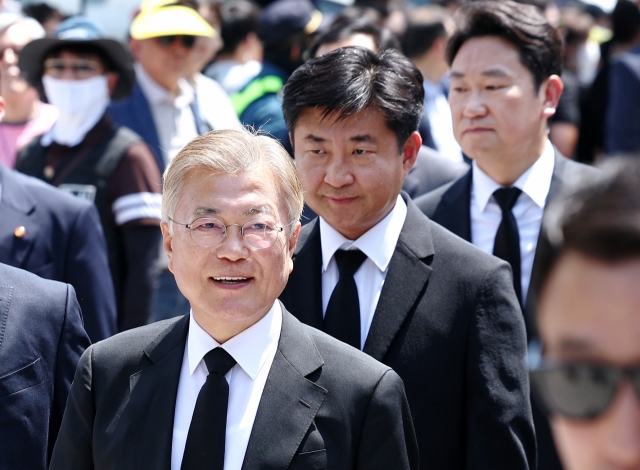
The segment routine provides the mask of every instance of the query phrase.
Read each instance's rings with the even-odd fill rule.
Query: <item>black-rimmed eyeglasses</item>
[[[205,217],[196,219],[190,223],[181,223],[169,218],[172,222],[186,227],[190,231],[193,241],[200,246],[206,248],[212,248],[218,246],[224,239],[227,233],[227,228],[234,226],[240,227],[241,236],[245,243],[249,246],[256,249],[265,249],[271,247],[275,242],[279,233],[284,231],[284,227],[291,225],[293,221],[285,226],[281,226],[271,222],[262,220],[252,220],[244,224],[230,224],[226,225],[218,219]]]

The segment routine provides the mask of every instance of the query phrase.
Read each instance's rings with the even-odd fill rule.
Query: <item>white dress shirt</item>
[[[140,64],[136,62],[134,66],[137,80],[149,104],[159,140],[160,147],[166,164],[173,159],[182,148],[194,138],[198,136],[195,119],[190,107],[195,97],[194,88],[184,79],[180,79],[178,84],[179,92],[176,97],[168,90],[152,79]]]
[[[225,375],[229,385],[229,398],[227,414],[224,470],[240,470],[242,465],[260,401],[271,366],[276,353],[282,325],[282,313],[279,301],[276,301],[270,311],[258,322],[221,345],[199,326],[191,311],[188,337],[183,359],[178,388],[174,419],[171,459],[171,470],[180,470],[189,428],[199,392],[209,374],[203,359],[209,351],[219,346],[226,350],[238,363]]]
[[[518,226],[520,242],[522,301],[525,305],[544,210],[551,183],[554,166],[555,153],[551,142],[547,140],[542,156],[515,182],[513,186],[519,188],[522,192],[512,210]],[[502,211],[492,194],[502,186],[489,176],[473,161],[470,214],[471,218],[471,240],[473,244],[489,254],[493,253],[495,238],[499,226],[502,220]]]
[[[462,151],[454,136],[451,111],[450,106],[444,92],[444,88],[442,83],[434,83],[426,79],[423,84],[425,95],[424,104],[430,127],[432,137],[439,153],[443,156],[454,161],[463,161]]]
[[[345,250],[358,249],[368,257],[353,276],[358,292],[361,322],[361,349],[363,349],[388,271],[389,264],[395,250],[407,213],[407,205],[399,195],[396,204],[392,210],[386,217],[356,240],[349,240],[332,227],[320,216],[320,223],[321,243],[323,260],[322,273],[322,293],[323,315],[325,314],[332,293],[339,279],[339,271],[334,256],[335,252],[339,249]]]

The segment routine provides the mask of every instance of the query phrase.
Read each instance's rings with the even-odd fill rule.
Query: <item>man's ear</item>
[[[289,134],[289,138],[292,149],[294,149],[294,140],[293,135],[290,131]]]
[[[414,166],[416,162],[418,153],[422,144],[422,140],[420,134],[415,130],[408,138],[405,142],[403,146],[402,152],[403,164],[403,169],[405,173],[405,177],[411,170]]]
[[[162,221],[160,226],[162,234],[163,240],[163,247],[166,253],[169,260],[169,269],[171,272],[172,258],[172,239],[173,235],[167,222]]]
[[[289,257],[292,257],[298,240],[301,227],[301,222],[297,221],[296,224],[292,234],[289,239],[288,244]]]
[[[132,38],[130,38],[129,41],[129,47],[132,55],[135,60],[138,61],[139,52],[140,48],[140,41]]]
[[[111,96],[118,82],[119,76],[117,73],[113,72],[107,72],[106,74],[108,87],[109,91],[109,95]]]
[[[543,100],[544,98],[543,107],[543,118],[547,119],[554,115],[564,88],[562,80],[558,75],[551,75],[546,81],[542,83],[539,93],[544,93]]]

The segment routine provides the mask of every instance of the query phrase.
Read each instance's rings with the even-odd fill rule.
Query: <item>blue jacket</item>
[[[114,291],[106,251],[106,245],[97,210],[93,204],[72,196],[36,179],[0,166],[1,195],[0,200],[0,262],[29,271],[43,278],[69,283],[75,288],[84,317],[85,328],[93,342],[107,338],[116,333],[116,307]],[[24,227],[24,233],[16,232],[19,227]],[[0,325],[2,325],[2,310],[0,310]],[[0,285],[4,283],[0,277]]]
[[[126,99],[112,102],[107,109],[107,113],[111,118],[116,127],[121,126],[127,127],[137,133],[147,144],[153,153],[162,175],[165,167],[163,154],[160,145],[159,138],[149,103],[137,81],[132,92]]]
[[[79,358],[90,344],[82,325],[80,310],[72,287],[58,282],[46,280],[20,269],[0,264],[0,369],[0,468],[12,469],[46,470],[60,426],[71,384]]]
[[[609,102],[606,113],[605,136],[605,149],[608,154],[625,153],[634,153],[640,151],[640,45],[619,55],[611,64],[609,74]]]

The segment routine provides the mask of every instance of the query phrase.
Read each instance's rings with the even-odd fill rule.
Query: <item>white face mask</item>
[[[92,129],[104,114],[110,101],[110,96],[107,77],[102,75],[83,80],[62,80],[44,74],[42,81],[46,96],[49,102],[58,108],[60,115],[58,120],[50,131],[52,140],[60,144],[71,147],[79,144],[84,138],[88,131]]]

